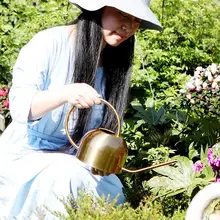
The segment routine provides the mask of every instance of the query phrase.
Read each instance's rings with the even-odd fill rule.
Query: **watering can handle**
[[[74,143],[74,142],[71,137],[69,133],[68,123],[70,115],[75,108],[75,106],[72,106],[69,111],[66,118],[65,122],[65,126],[66,134],[71,144],[78,149],[80,148]],[[109,107],[112,109],[116,116],[118,125],[118,129],[117,132],[116,137],[119,137],[120,135],[120,128],[121,130],[120,120],[119,116],[115,109],[110,103],[103,99],[99,99]]]

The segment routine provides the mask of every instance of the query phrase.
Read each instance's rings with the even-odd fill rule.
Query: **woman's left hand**
[[[92,168],[91,170],[92,174],[97,175],[104,176],[108,176],[110,173],[105,172],[97,169],[96,168]]]

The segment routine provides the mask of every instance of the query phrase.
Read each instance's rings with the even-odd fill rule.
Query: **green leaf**
[[[199,156],[199,154],[197,150],[195,149],[193,145],[194,145],[194,142],[192,142],[189,147],[189,154],[188,155],[190,160],[191,158],[191,161],[194,157]]]

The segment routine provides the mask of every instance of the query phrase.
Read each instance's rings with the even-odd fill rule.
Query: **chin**
[[[108,42],[106,43],[110,46],[115,47],[119,46],[122,42],[123,41],[119,42]]]

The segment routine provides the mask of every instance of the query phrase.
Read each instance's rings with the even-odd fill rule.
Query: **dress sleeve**
[[[39,91],[45,89],[45,81],[47,80],[47,76],[49,71],[49,63],[52,46],[47,40],[48,36],[45,36],[45,32],[40,32],[34,36],[31,41],[22,48],[20,52],[14,67],[13,72],[12,86],[10,90],[9,96],[10,106],[10,112],[13,119],[21,123],[28,123],[28,117],[32,100],[34,95]]]

